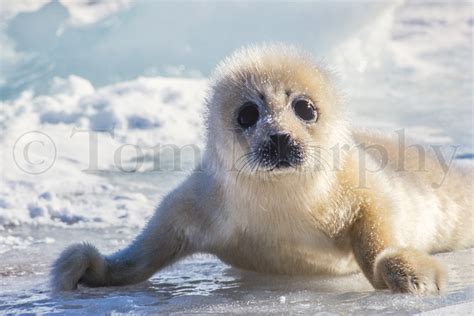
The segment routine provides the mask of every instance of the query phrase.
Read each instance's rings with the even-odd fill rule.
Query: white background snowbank
[[[0,225],[28,223],[33,224],[88,223],[92,225],[116,224],[141,225],[143,221],[154,209],[154,201],[139,191],[119,192],[124,188],[110,183],[111,174],[124,175],[127,171],[148,172],[155,167],[152,158],[160,153],[160,145],[172,144],[178,146],[202,143],[203,97],[207,84],[206,80],[192,79],[148,78],[142,77],[130,82],[123,82],[96,90],[87,80],[73,75],[66,79],[55,78],[47,95],[34,96],[27,91],[14,101],[2,103],[3,115],[1,124],[6,127],[1,140],[5,150],[1,158],[2,171],[0,199]],[[155,191],[169,190],[175,182],[171,181]],[[137,163],[137,158],[144,158],[144,163]],[[176,179],[183,172],[176,172]],[[104,177],[104,172],[108,172],[108,177]]]

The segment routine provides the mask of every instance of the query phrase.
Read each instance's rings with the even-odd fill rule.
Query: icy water
[[[361,274],[339,277],[292,277],[270,276],[237,270],[225,265],[215,258],[207,255],[196,255],[158,273],[147,282],[133,286],[95,289],[81,288],[76,292],[63,294],[52,294],[47,283],[48,263],[58,255],[59,250],[78,239],[90,241],[106,252],[111,252],[127,243],[135,232],[128,229],[111,228],[106,230],[42,228],[14,229],[11,236],[31,236],[32,245],[3,254],[0,270],[0,313],[71,313],[75,314],[187,312],[192,313],[237,313],[290,312],[344,314],[349,313],[407,313],[430,312],[441,315],[448,313],[473,313],[474,276],[473,250],[439,254],[438,258],[447,268],[449,279],[445,292],[438,296],[421,297],[392,294],[386,291],[374,291]],[[45,238],[54,238],[54,242],[42,243]]]
[[[111,253],[126,245],[145,223],[162,197],[187,175],[193,165],[186,162],[181,172],[146,172],[148,153],[126,152],[124,160],[132,164],[140,159],[146,162],[141,172],[119,172],[114,164],[113,152],[125,144],[137,144],[145,148],[158,144],[202,144],[203,93],[211,66],[225,54],[247,41],[276,40],[298,43],[322,59],[337,72],[336,77],[347,96],[351,122],[358,126],[378,128],[391,133],[403,128],[407,135],[430,145],[455,146],[460,162],[471,161],[473,156],[473,84],[472,4],[464,1],[398,1],[392,5],[376,5],[371,1],[361,3],[341,1],[334,7],[327,2],[307,3],[298,8],[290,5],[275,6],[264,18],[256,8],[254,13],[267,22],[288,12],[287,26],[294,25],[294,32],[284,33],[281,25],[269,23],[257,33],[248,35],[255,25],[243,26],[227,40],[207,42],[198,37],[188,38],[189,31],[197,28],[214,39],[228,34],[228,28],[217,29],[205,21],[225,10],[218,23],[224,23],[237,12],[234,22],[250,8],[237,4],[201,6],[197,1],[183,13],[189,23],[170,36],[164,27],[156,31],[157,43],[150,39],[150,30],[155,25],[157,1],[139,1],[137,5],[86,4],[64,0],[64,6],[55,1],[0,24],[2,51],[0,134],[2,175],[0,185],[0,313],[63,313],[82,314],[101,313],[212,312],[231,313],[290,312],[347,314],[352,313],[394,313],[473,314],[474,296],[473,249],[436,255],[446,267],[449,277],[446,290],[441,296],[417,297],[391,294],[385,291],[374,291],[361,274],[339,277],[293,278],[260,275],[236,270],[209,256],[197,255],[159,272],[149,282],[122,288],[86,289],[66,294],[52,294],[48,284],[48,267],[61,250],[73,242],[90,241],[105,253]],[[52,169],[37,175],[24,173],[12,158],[17,138],[32,130],[47,134],[55,143],[58,156]],[[78,130],[105,129],[115,128],[113,138],[107,134],[99,136],[99,172],[86,172],[90,164],[89,135],[73,134]],[[318,13],[315,19],[297,17],[310,9]],[[47,160],[48,152],[37,151],[30,157]],[[29,31],[33,25],[39,32],[34,42]],[[201,77],[201,79],[168,78],[172,76]],[[1,2],[2,16],[7,16],[5,2]],[[168,41],[167,50],[163,50],[163,41]]]

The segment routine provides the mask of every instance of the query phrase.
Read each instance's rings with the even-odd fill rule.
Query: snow
[[[204,141],[204,100],[208,83],[207,76],[215,63],[231,50],[249,41],[274,40],[294,42],[311,51],[336,73],[335,78],[345,93],[352,123],[357,126],[374,127],[391,133],[403,128],[407,135],[432,145],[457,146],[458,163],[472,166],[473,148],[472,84],[473,80],[472,63],[472,11],[468,2],[397,2],[386,4],[348,2],[269,6],[262,3],[250,9],[238,1],[224,4],[194,2],[188,7],[167,3],[165,12],[153,1],[2,1],[0,15],[1,72],[0,77],[0,144],[2,148],[0,190],[0,313],[95,312],[190,312],[203,313],[252,312],[405,313],[426,312],[433,314],[473,312],[472,250],[437,255],[449,269],[450,280],[446,291],[441,297],[410,297],[373,291],[362,275],[334,278],[291,279],[249,274],[231,269],[212,257],[201,255],[191,258],[155,275],[151,281],[137,286],[117,289],[84,289],[68,296],[54,296],[45,281],[49,265],[61,249],[74,241],[88,240],[106,252],[112,252],[128,243],[152,214],[156,203],[188,174],[199,159]],[[256,26],[241,21],[264,21],[259,32],[252,32]],[[175,148],[181,149],[181,162],[172,154]],[[29,36],[32,25],[37,29],[36,38]],[[205,39],[194,34],[206,34]]]
[[[47,95],[36,96],[27,91],[15,100],[2,103],[3,114],[0,123],[7,128],[2,137],[3,143],[14,155],[3,155],[0,159],[3,169],[1,199],[0,225],[43,224],[59,225],[64,224],[85,224],[93,226],[106,224],[141,225],[144,219],[153,212],[156,195],[171,188],[167,186],[157,190],[152,199],[142,194],[139,189],[123,194],[103,176],[104,172],[120,174],[124,170],[151,174],[158,171],[154,159],[167,144],[182,145],[202,143],[203,94],[206,88],[206,80],[196,79],[145,77],[108,86],[97,90],[85,79],[72,75],[65,79],[55,78]],[[28,148],[28,156],[24,154],[24,148]],[[141,156],[142,162],[137,162],[137,156]],[[182,131],[195,131],[188,134]],[[38,161],[42,164],[29,163]]]

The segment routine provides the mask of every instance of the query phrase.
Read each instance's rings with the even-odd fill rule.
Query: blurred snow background
[[[347,105],[354,125],[379,128],[391,133],[405,127],[407,135],[430,144],[457,147],[458,158],[473,158],[473,4],[468,1],[307,1],[295,2],[251,1],[58,0],[1,0],[0,6],[0,141],[2,148],[0,159],[0,255],[46,247],[61,248],[65,243],[63,227],[79,231],[86,229],[128,227],[134,231],[122,233],[128,240],[153,212],[154,205],[191,170],[195,162],[194,157],[183,156],[180,171],[176,171],[170,155],[162,154],[162,171],[153,172],[156,146],[166,144],[203,146],[203,103],[208,77],[216,63],[226,55],[242,45],[267,41],[280,41],[295,44],[308,50],[337,73],[337,80],[347,97]],[[44,272],[47,259],[35,258],[40,261]],[[11,302],[19,299],[13,294],[7,298]],[[27,158],[23,147],[30,142]],[[202,267],[195,263],[197,276]],[[462,294],[472,298],[472,290]],[[10,262],[13,268],[21,258]],[[472,277],[472,264],[466,264]],[[122,153],[117,163],[116,152]]]
[[[272,40],[298,43],[321,56],[328,53],[329,49],[348,38],[363,25],[369,23],[373,17],[390,5],[383,2],[366,2],[362,5],[356,2],[326,2],[322,1],[293,3],[282,1],[276,5],[271,1],[154,1],[148,0],[92,1],[84,0],[40,1],[32,0],[29,6],[19,0],[3,1],[2,28],[4,32],[2,62],[6,68],[2,72],[2,95],[9,97],[31,87],[42,93],[48,90],[50,79],[55,76],[66,77],[72,74],[86,78],[96,87],[129,79],[142,75],[181,76],[192,77],[207,76],[218,61],[243,44]]]

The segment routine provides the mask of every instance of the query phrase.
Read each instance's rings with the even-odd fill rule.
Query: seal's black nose
[[[276,134],[270,135],[270,145],[269,143],[270,151],[271,153],[280,159],[287,159],[288,157],[289,150],[292,142],[291,140],[291,136],[289,134],[285,133],[278,133]]]
[[[299,166],[303,161],[303,149],[296,140],[292,138],[290,134],[286,133],[275,133],[268,138],[262,145],[259,151],[260,164],[264,166],[268,167],[272,170]]]

